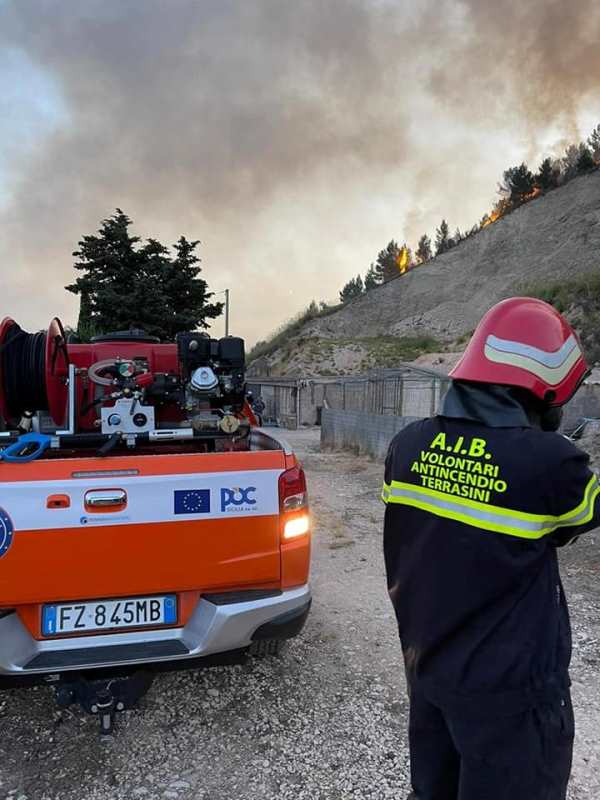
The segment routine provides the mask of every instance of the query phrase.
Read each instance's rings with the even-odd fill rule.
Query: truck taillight
[[[287,540],[295,538],[309,533],[310,529],[310,520],[308,514],[303,514],[302,516],[287,520],[284,525],[283,538]]]
[[[279,488],[280,508],[282,513],[295,511],[299,511],[308,507],[308,501],[305,474],[301,467],[296,466],[282,473],[279,479]]]
[[[297,466],[283,472],[279,479],[279,487],[280,509],[283,516],[282,538],[287,540],[308,534],[310,530],[310,520],[308,512],[308,501],[305,475],[303,469]]]

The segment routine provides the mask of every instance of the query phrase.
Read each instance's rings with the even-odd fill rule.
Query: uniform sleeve
[[[382,501],[387,504],[389,495],[392,477],[392,470],[393,448],[394,443],[393,440],[389,447],[385,462],[384,478],[381,496]]]
[[[589,456],[571,443],[564,440],[565,447],[553,478],[553,496],[554,514],[556,518],[556,527],[550,537],[556,546],[563,546],[581,534],[600,526],[600,486],[597,475],[589,468]]]

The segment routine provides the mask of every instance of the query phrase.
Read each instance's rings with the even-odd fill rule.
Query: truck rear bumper
[[[201,598],[190,619],[184,627],[159,630],[115,633],[72,638],[37,640],[32,637],[15,613],[0,619],[0,676],[23,677],[72,671],[183,661],[242,649],[250,646],[254,639],[267,638],[289,638],[298,633],[304,623],[310,606],[311,596],[309,585],[246,600],[243,593],[215,595]]]

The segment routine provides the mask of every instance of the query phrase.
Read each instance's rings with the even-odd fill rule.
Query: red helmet
[[[499,302],[486,313],[478,325],[462,357],[450,374],[452,379],[506,385],[524,388],[551,406],[562,406],[571,398],[589,371],[576,333],[556,309],[543,301],[534,298],[516,297]]]

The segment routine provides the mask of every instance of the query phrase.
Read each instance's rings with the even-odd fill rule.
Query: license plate
[[[177,604],[176,595],[129,598],[65,604],[44,605],[42,616],[42,632],[45,637],[59,634],[109,630],[135,627],[171,625],[177,622]]]

